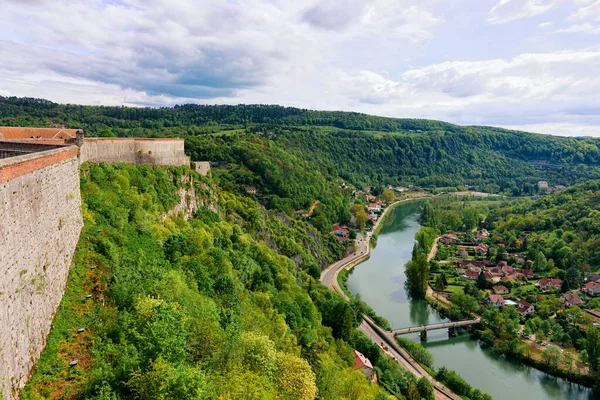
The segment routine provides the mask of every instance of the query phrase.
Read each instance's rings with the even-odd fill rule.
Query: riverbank
[[[358,328],[361,331],[386,354],[391,355],[400,366],[411,373],[417,378],[424,377],[431,382],[434,388],[436,399],[442,399],[461,400],[460,397],[434,378],[434,377],[414,360],[407,351],[398,345],[391,335],[376,324],[368,317],[365,316],[363,321]],[[350,297],[343,291],[338,280],[339,273],[343,270],[347,271],[369,258],[371,251],[369,244],[372,234],[368,234],[366,239],[359,235],[356,240],[358,244],[356,252],[349,256],[331,265],[321,272],[321,282],[331,290],[337,292],[343,296],[346,301],[350,301]],[[410,202],[416,200],[412,198],[410,199],[405,199],[392,203],[384,212],[373,229],[372,233],[378,232],[381,223],[389,213],[389,211],[401,204]],[[385,351],[382,344],[387,343],[390,347]]]
[[[386,318],[395,329],[435,324],[448,321],[423,301],[409,299],[404,289],[405,274],[404,266],[411,257],[415,234],[421,227],[419,220],[421,203],[411,202],[394,208],[382,223],[378,235],[378,246],[371,253],[369,258],[353,269],[345,285],[353,295],[360,294],[362,300],[374,309],[377,314]],[[460,331],[458,336],[449,336],[445,330],[428,331],[428,341],[420,344],[433,354],[435,370],[439,370],[445,367],[456,371],[467,382],[490,394],[497,400],[512,400],[522,398],[530,400],[593,400],[591,390],[552,376],[530,366],[494,353],[490,347]],[[409,334],[406,338],[419,343],[418,334]],[[510,382],[506,386],[499,382]]]
[[[484,338],[481,330],[474,326],[468,330],[472,336],[486,344],[497,354],[503,355],[517,362],[524,363],[550,375],[578,384],[591,388],[594,386],[594,380],[592,374],[583,374],[575,372],[571,367],[563,368],[559,366],[550,365],[544,362],[542,354],[545,349],[541,349],[519,336],[520,352],[512,352],[508,348],[501,350],[502,346],[494,346],[502,343],[498,338],[494,338],[494,341]],[[426,296],[426,302],[442,315],[447,316],[447,311],[454,306],[450,298],[433,289],[428,282]],[[434,258],[437,252],[439,240],[442,236],[438,236],[435,241],[430,252],[426,259],[430,261]],[[472,316],[482,319],[480,315],[473,314]]]

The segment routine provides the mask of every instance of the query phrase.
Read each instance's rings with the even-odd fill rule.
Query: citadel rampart
[[[72,258],[82,226],[81,205],[79,181],[79,149],[75,146],[42,146],[38,144],[24,144],[0,142],[0,237],[0,390],[6,399],[17,398],[19,390],[26,382],[45,345],[54,314],[62,298]]]
[[[190,161],[184,152],[184,139],[160,139],[138,138],[87,138],[86,136],[81,147],[81,162],[89,161],[94,162],[121,162],[133,164],[138,164],[147,163],[155,165],[189,165]]]
[[[84,162],[119,162],[135,164],[170,165],[190,165],[189,157],[184,154],[184,139],[108,138],[85,138],[82,130],[55,128],[28,128],[0,127],[0,391],[6,399],[18,399],[19,389],[25,385],[31,372],[45,346],[54,315],[63,295],[72,259],[82,227],[81,204],[79,181],[79,165]],[[203,164],[202,171],[207,174],[208,169]]]

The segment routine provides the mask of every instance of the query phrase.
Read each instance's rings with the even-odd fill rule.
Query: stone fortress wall
[[[55,312],[62,298],[70,266],[82,226],[78,150],[76,146],[56,147],[48,150],[34,151],[15,156],[5,152],[0,161],[0,391],[6,399],[18,398],[18,391],[26,382],[45,345]]]
[[[171,165],[190,165],[189,157],[184,154],[184,139],[106,138],[85,138],[83,131],[70,129],[0,127],[0,391],[6,399],[18,399],[20,389],[25,385],[44,348],[54,315],[62,299],[72,260],[82,227],[81,202],[79,182],[79,165],[84,162],[121,162],[134,164]]]
[[[184,154],[184,139],[157,139],[135,138],[85,138],[81,147],[81,162],[89,161],[94,162],[121,162],[133,164],[139,164],[146,163],[154,165],[190,165],[190,158]]]

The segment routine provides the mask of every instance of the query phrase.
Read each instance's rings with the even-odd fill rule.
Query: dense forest
[[[50,123],[63,123],[72,128],[84,128],[89,135],[115,134],[119,136],[184,137],[193,160],[226,161],[241,164],[250,169],[268,171],[270,166],[250,157],[268,148],[270,160],[275,157],[283,163],[299,164],[314,177],[314,170],[331,181],[340,178],[357,187],[375,184],[412,184],[430,188],[447,186],[451,190],[474,189],[518,196],[538,193],[536,182],[546,180],[552,185],[570,185],[590,179],[600,179],[600,141],[596,139],[555,137],[489,127],[459,126],[437,121],[386,118],[346,112],[315,111],[270,105],[183,105],[170,108],[146,108],[64,105],[38,99],[0,97],[0,125],[46,126]],[[282,176],[274,176],[267,185],[269,194],[276,194],[283,199],[289,198],[288,193],[303,193],[303,188],[277,181]],[[283,200],[280,209],[305,205],[315,193],[309,193],[303,199]],[[236,182],[244,181],[239,176],[244,170],[237,170]],[[281,195],[273,189],[277,186],[286,192]],[[268,174],[259,171],[262,179]],[[328,213],[340,213],[330,209]]]
[[[491,228],[498,239],[504,239],[509,247],[529,251],[531,260],[539,259],[536,269],[563,278],[569,269],[573,268],[573,286],[581,281],[586,273],[598,271],[600,267],[600,181],[595,180],[584,183],[539,199],[526,199],[508,206],[496,209],[487,216],[486,225]]]

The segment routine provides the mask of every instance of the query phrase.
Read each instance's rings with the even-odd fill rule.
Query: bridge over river
[[[427,331],[445,329],[449,329],[450,336],[454,335],[456,328],[468,326],[478,324],[480,323],[480,318],[475,318],[477,319],[459,321],[434,324],[393,330],[391,332],[392,336],[397,336],[406,334],[411,333],[420,333],[421,340],[427,340]]]

